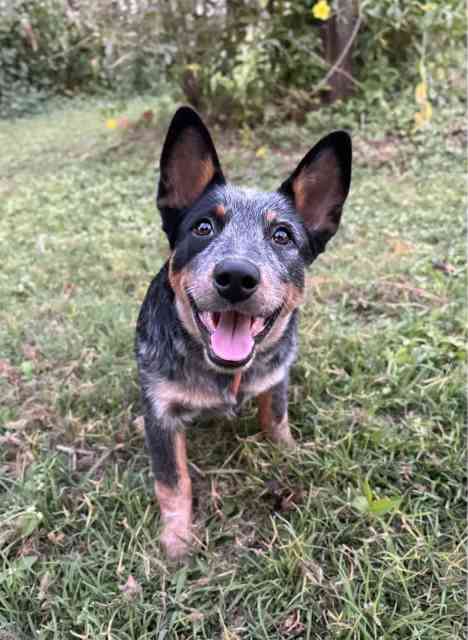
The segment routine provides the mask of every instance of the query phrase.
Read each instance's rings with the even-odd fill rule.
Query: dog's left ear
[[[301,217],[307,231],[312,252],[311,261],[324,250],[327,242],[336,232],[340,222],[343,206],[349,191],[351,179],[352,149],[350,136],[344,131],[335,131],[322,139],[307,153],[290,177],[281,185],[279,192],[292,200],[297,211]]]

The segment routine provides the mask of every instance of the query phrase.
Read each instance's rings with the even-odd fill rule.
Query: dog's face
[[[335,132],[320,141],[306,156],[277,192],[265,193],[239,189],[226,183],[209,133],[197,114],[191,108],[183,107],[177,111],[169,128],[161,158],[161,175],[158,192],[158,204],[172,251],[169,263],[169,279],[174,292],[179,317],[186,330],[203,345],[207,361],[218,371],[238,371],[249,367],[257,352],[267,348],[280,338],[287,325],[291,312],[302,302],[304,286],[304,270],[325,247],[338,228],[343,205],[349,190],[351,174],[351,142],[346,132]]]

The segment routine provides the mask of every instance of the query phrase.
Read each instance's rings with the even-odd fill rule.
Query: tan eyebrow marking
[[[215,215],[220,218],[222,219],[224,217],[225,213],[225,207],[221,204],[219,204],[215,206],[214,211]]]
[[[267,222],[271,224],[273,222],[274,222],[277,217],[277,213],[271,210],[268,210],[266,213],[266,218]]]

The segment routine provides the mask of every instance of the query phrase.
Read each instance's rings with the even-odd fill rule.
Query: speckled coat
[[[291,447],[295,444],[288,425],[287,408],[288,373],[297,353],[298,308],[303,299],[306,267],[321,253],[338,228],[351,177],[351,147],[349,135],[341,131],[327,135],[304,158],[293,173],[275,192],[267,193],[238,188],[226,183],[211,137],[198,115],[191,108],[183,107],[174,116],[162,151],[158,203],[172,255],[148,288],[137,322],[136,350],[145,420],[146,441],[152,459],[156,494],[161,509],[162,525],[161,541],[168,555],[173,558],[183,556],[191,547],[191,485],[187,462],[185,439],[186,427],[192,422],[214,414],[234,417],[247,399],[258,398],[260,424],[266,437]]]

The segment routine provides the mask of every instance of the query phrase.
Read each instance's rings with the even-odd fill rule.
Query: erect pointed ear
[[[160,179],[157,198],[157,203],[164,217],[165,210],[180,210],[191,206],[201,195],[211,183],[221,184],[225,182],[216,151],[209,132],[199,116],[192,108],[186,106],[178,109],[171,122],[162,151],[160,163]]]
[[[349,191],[351,176],[352,149],[350,136],[344,131],[335,131],[320,140],[306,155],[289,178],[281,185],[279,192],[291,199],[305,226],[308,234],[312,252],[311,260],[323,251],[327,242],[337,231],[340,221],[343,206]]]

